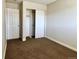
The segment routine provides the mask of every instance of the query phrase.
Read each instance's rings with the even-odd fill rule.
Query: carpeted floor
[[[5,59],[77,59],[76,56],[77,58],[77,53],[73,51],[58,44],[52,41],[51,41],[46,38],[35,39],[31,38],[33,39],[28,38],[27,41],[23,42],[22,41],[18,39],[12,40],[8,40],[7,43],[8,43],[7,46],[6,56]]]

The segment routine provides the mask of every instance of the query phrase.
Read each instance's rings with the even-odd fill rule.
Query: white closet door
[[[26,17],[23,21],[23,37],[26,38],[28,36],[30,36],[30,18],[31,20],[30,14],[30,10],[26,10]]]
[[[44,24],[44,19],[45,21],[44,17],[45,19],[45,15],[44,11],[38,10],[36,10],[36,17],[35,21],[36,19],[35,24],[35,38],[39,38],[44,37],[44,27],[45,29]]]
[[[6,11],[6,38],[9,39],[19,38],[19,10],[17,9],[13,9],[7,8]]]
[[[26,18],[23,22],[23,37],[31,36],[30,35],[30,17],[26,17]]]

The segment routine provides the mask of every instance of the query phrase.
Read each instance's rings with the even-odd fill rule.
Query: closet
[[[27,9],[26,12],[26,19],[24,21],[23,20],[24,26],[23,25],[24,29],[23,27],[24,35],[27,37],[35,38],[39,38],[44,37],[44,27],[45,29],[44,24],[44,12],[39,10],[37,10]],[[26,36],[26,35],[27,35],[28,36]]]
[[[22,41],[26,41],[27,40],[26,37],[35,38],[39,38],[44,37],[45,29],[45,23],[46,15],[45,15],[47,8],[47,6],[43,4],[40,4],[32,2],[27,1],[23,1],[20,5],[21,9],[20,7],[21,14],[20,12],[21,19],[20,17],[21,23],[21,25],[20,30],[21,28],[20,35],[22,36],[20,36],[22,39]]]

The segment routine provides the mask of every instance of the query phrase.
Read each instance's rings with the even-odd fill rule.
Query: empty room
[[[77,14],[77,8],[76,4],[77,4],[76,0],[4,0],[3,13],[3,32],[2,49],[3,50],[2,52],[3,54],[2,55],[3,59],[77,59],[77,24],[76,18]]]

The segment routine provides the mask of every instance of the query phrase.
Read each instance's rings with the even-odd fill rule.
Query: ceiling
[[[49,4],[54,2],[55,1],[57,0],[25,0],[24,1],[27,1],[39,3],[44,4]],[[24,0],[10,0],[6,0],[7,2],[14,3],[20,3],[20,2]]]

